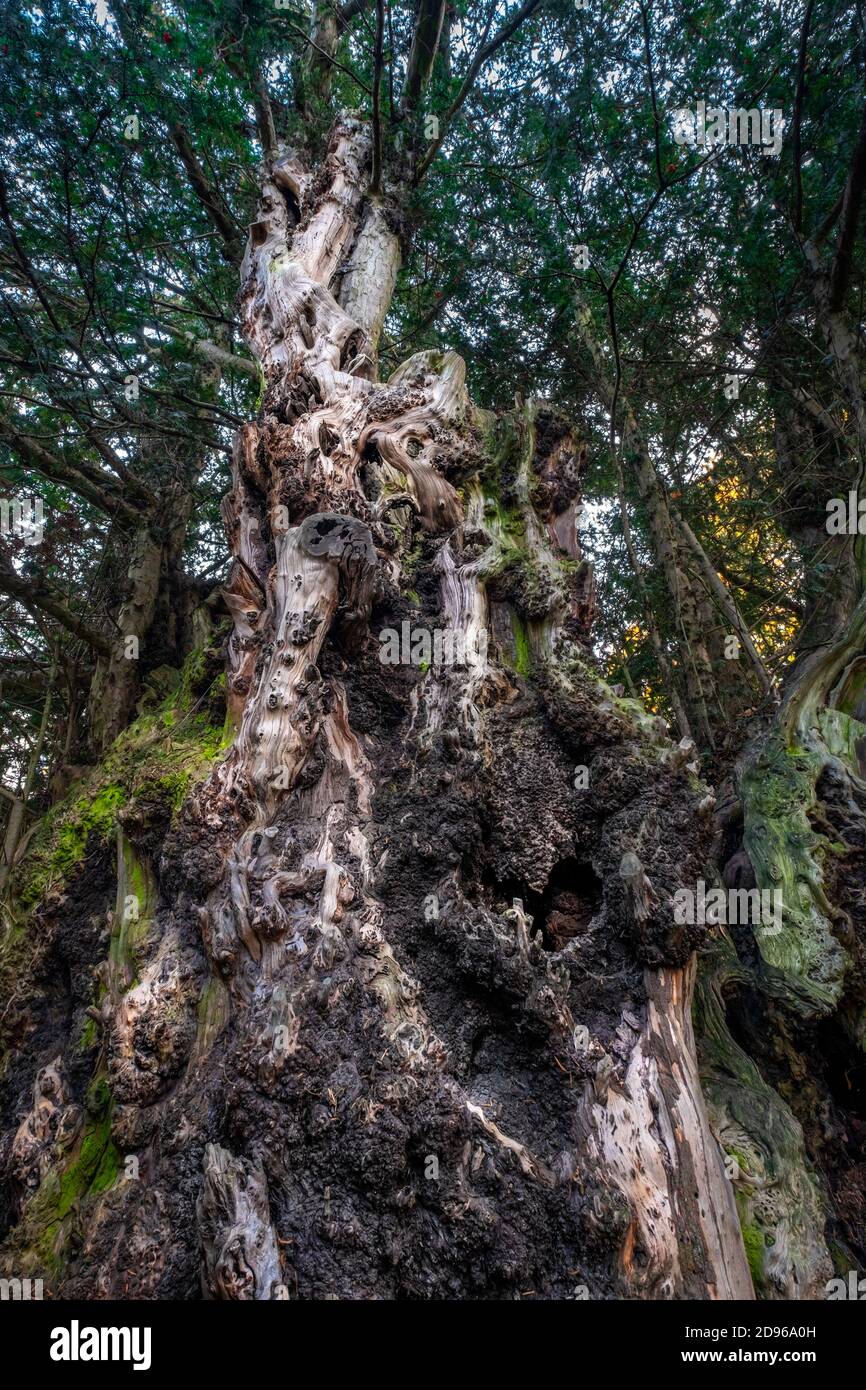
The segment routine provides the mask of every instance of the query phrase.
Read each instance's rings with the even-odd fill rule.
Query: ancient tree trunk
[[[618,700],[591,671],[584,646],[593,593],[575,530],[585,450],[569,423],[542,401],[496,419],[471,406],[461,360],[449,352],[416,354],[384,384],[375,379],[375,347],[399,260],[393,189],[386,209],[365,197],[371,154],[367,128],[346,117],[334,128],[325,165],[312,174],[288,154],[268,168],[242,271],[241,312],[266,382],[261,416],[239,432],[225,517],[231,550],[228,706],[237,732],[230,751],[186,802],[158,851],[148,819],[125,817],[114,947],[100,1013],[111,1140],[135,1173],[84,1204],[81,1253],[71,1259],[64,1216],[58,1217],[59,1288],[157,1296],[270,1297],[751,1297],[752,1289],[731,1185],[700,1094],[690,1019],[695,950],[704,930],[674,925],[672,893],[701,874],[711,837],[712,803],[680,750],[635,702]],[[20,1225],[12,1243],[33,1253],[33,1219],[46,1179],[47,1143],[19,1147]],[[61,1060],[51,1084],[51,1135],[73,1107]],[[137,926],[117,928],[136,881]]]

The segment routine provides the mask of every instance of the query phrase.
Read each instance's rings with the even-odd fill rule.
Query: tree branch
[[[430,78],[439,44],[447,0],[418,0],[414,29],[403,89],[400,100],[400,112],[404,115],[409,114],[415,110]]]
[[[794,204],[792,219],[795,231],[800,232],[802,225],[802,169],[801,126],[803,102],[805,90],[805,70],[808,44],[813,6],[813,0],[808,0],[801,32],[798,59],[797,79],[794,109],[792,116],[792,157],[794,181]]]
[[[335,67],[346,74],[368,95],[372,95],[370,87],[351,69],[335,57],[339,31],[329,0],[324,0],[315,8],[312,37],[291,20],[285,19],[288,27],[300,37],[309,49],[307,57],[307,68],[313,75],[316,88],[320,96],[327,96],[331,66]]]
[[[431,143],[416,170],[415,183],[421,183],[442,143],[455,115],[459,112],[472,89],[484,64],[542,4],[544,0],[525,0],[510,19],[506,21],[494,37],[483,43],[472,60],[457,95],[445,114],[440,120],[440,133]],[[484,33],[489,29],[491,15]]]
[[[840,231],[835,255],[830,273],[828,305],[831,312],[838,310],[841,306],[850,281],[854,246],[866,183],[866,104],[864,104],[857,144],[853,155],[843,196]]]
[[[380,94],[383,65],[384,14],[384,0],[376,0],[376,29],[374,53],[374,67],[372,101],[372,140],[373,144],[371,174],[369,189],[370,195],[377,196],[380,190],[382,174],[382,135],[380,105]]]
[[[65,629],[87,644],[100,655],[107,658],[112,655],[112,645],[107,637],[70,609],[61,595],[52,589],[43,581],[26,579],[17,574],[6,557],[0,557],[0,591],[19,601],[30,610],[34,608],[51,616]]]
[[[266,162],[271,163],[276,155],[278,142],[273,118],[273,114],[267,84],[259,67],[251,66],[250,79],[253,90],[258,134]]]
[[[223,240],[229,259],[234,263],[241,261],[242,245],[238,227],[224,205],[224,201],[205,174],[185,129],[178,122],[170,122],[169,133],[186,171],[189,183]]]
[[[135,524],[141,521],[140,509],[133,506],[112,490],[115,480],[106,478],[106,483],[112,485],[107,489],[95,483],[83,473],[49,452],[34,439],[20,432],[8,418],[0,414],[0,436],[36,470],[49,480],[61,483],[110,515],[118,515]]]

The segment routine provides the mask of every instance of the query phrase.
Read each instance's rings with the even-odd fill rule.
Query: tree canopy
[[[380,350],[383,374],[420,347],[451,346],[466,359],[473,399],[495,409],[519,395],[550,398],[581,424],[591,458],[583,526],[600,581],[597,651],[611,673],[666,714],[691,641],[669,593],[621,412],[629,405],[669,507],[679,512],[736,606],[774,689],[823,621],[849,551],[825,535],[825,503],[856,478],[864,438],[820,325],[815,276],[831,276],[833,302],[858,323],[863,289],[859,218],[864,174],[863,17],[857,4],[544,3],[449,5],[421,87],[413,5],[242,3],[51,3],[7,8],[2,22],[3,114],[0,184],[4,321],[0,346],[0,428],[4,495],[41,499],[45,520],[41,546],[4,536],[1,701],[8,742],[4,778],[14,792],[53,687],[50,736],[57,756],[63,713],[79,718],[93,664],[114,634],[130,541],[142,516],[165,528],[179,491],[193,500],[182,540],[182,571],[205,594],[225,573],[218,500],[226,492],[232,429],[256,406],[259,373],[241,339],[235,303],[239,264],[256,200],[258,163],[269,140],[320,154],[336,110],[374,113],[386,181],[408,169],[413,191],[402,230],[403,264]],[[679,144],[674,116],[698,105],[781,112],[781,146]],[[768,684],[740,665],[736,698],[715,678],[711,726],[758,707]],[[738,630],[714,593],[709,606],[722,636]],[[576,319],[585,309],[598,350],[594,361]],[[177,656],[153,641],[150,664]]]

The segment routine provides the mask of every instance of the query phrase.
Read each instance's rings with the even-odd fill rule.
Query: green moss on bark
[[[750,970],[739,959],[728,936],[719,933],[711,939],[701,956],[693,1015],[702,1083],[710,1124],[725,1152],[736,1158],[737,1167],[732,1177],[746,1250],[757,1291],[767,1297],[818,1297],[832,1269],[824,1235],[828,1197],[822,1181],[807,1161],[802,1128],[782,1098],[765,1082],[753,1060],[738,1046],[728,1026],[724,1002],[736,986],[750,983]]]
[[[745,1223],[741,1219],[741,1225],[744,1247],[750,1271],[756,1292],[762,1292],[764,1285],[764,1262],[765,1244],[763,1232],[756,1226]],[[740,1208],[740,1201],[738,1200],[738,1211]]]
[[[118,1180],[123,1159],[111,1136],[111,1119],[114,1103],[105,1076],[98,1076],[91,1084],[86,1097],[84,1124],[73,1146],[47,1173],[39,1188],[27,1204],[22,1218],[12,1236],[17,1263],[25,1275],[40,1273],[51,1279],[62,1272],[70,1253],[70,1242],[78,1226],[84,1222],[88,1205],[99,1200]]]
[[[13,875],[11,897],[17,916],[25,916],[50,892],[57,889],[83,867],[90,852],[111,843],[123,819],[136,804],[163,805],[173,817],[192,787],[206,776],[212,764],[227,748],[232,740],[224,724],[214,725],[207,714],[183,713],[184,687],[182,682],[169,709],[143,714],[116,741],[100,764],[88,772],[43,819],[22,862]]]
[[[774,989],[784,994],[793,1007],[808,1014],[825,1013],[839,1005],[852,959],[839,938],[839,924],[847,922],[844,912],[830,902],[824,885],[829,862],[848,851],[835,835],[822,833],[820,809],[816,787],[825,765],[834,758],[859,773],[858,749],[866,740],[866,726],[841,710],[823,707],[815,711],[807,748],[788,741],[780,730],[773,736],[741,781],[744,807],[744,841],[760,887],[778,890],[782,897],[782,930],[758,930],[756,939]]]

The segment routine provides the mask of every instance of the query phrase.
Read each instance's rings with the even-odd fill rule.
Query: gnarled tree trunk
[[[418,353],[382,384],[375,378],[376,344],[398,266],[401,189],[368,198],[372,144],[366,126],[346,116],[335,125],[324,166],[310,173],[294,155],[277,154],[267,171],[241,274],[242,316],[266,383],[260,418],[239,431],[225,516],[231,552],[228,702],[236,733],[230,751],[188,800],[160,845],[146,819],[130,817],[121,840],[117,913],[100,1017],[105,1104],[123,1175],[70,1211],[48,1211],[51,1166],[80,1164],[83,1122],[68,1099],[63,1057],[43,1081],[15,1152],[21,1211],[9,1248],[39,1266],[50,1227],[54,1286],[67,1293],[148,1297],[212,1297],[752,1297],[733,1191],[700,1094],[690,1013],[699,927],[674,926],[672,894],[702,873],[712,830],[712,801],[659,723],[601,683],[585,656],[593,589],[575,529],[585,451],[572,426],[544,401],[495,419],[471,406],[462,361],[451,353]],[[450,640],[459,659],[384,662],[381,632]],[[134,931],[123,907],[138,882]],[[65,1123],[74,1147],[54,1156]]]

